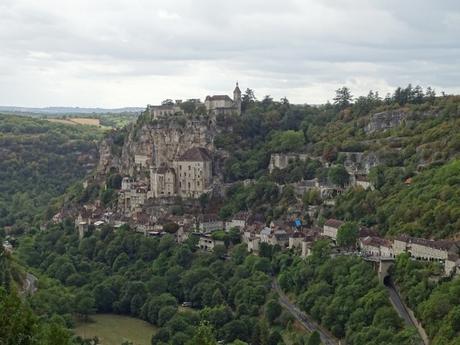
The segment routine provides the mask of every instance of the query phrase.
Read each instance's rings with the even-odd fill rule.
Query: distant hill
[[[140,107],[127,107],[110,109],[108,108],[91,108],[69,107],[50,107],[38,108],[28,107],[6,106],[0,106],[0,112],[7,113],[22,113],[30,115],[30,114],[51,115],[57,115],[80,114],[93,114],[110,113],[114,114],[125,113],[138,113],[142,112],[146,108]]]

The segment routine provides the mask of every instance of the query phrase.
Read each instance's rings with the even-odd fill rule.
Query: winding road
[[[340,341],[338,340],[331,334],[318,325],[317,323],[313,321],[311,317],[300,310],[297,306],[290,302],[288,298],[281,289],[276,279],[273,279],[272,286],[273,290],[277,292],[279,296],[279,301],[283,308],[289,311],[292,316],[308,331],[311,332],[316,331],[320,334],[321,340],[324,345],[335,345],[340,344]]]
[[[413,322],[406,308],[401,299],[401,298],[395,289],[391,281],[384,285],[387,289],[389,293],[390,302],[391,302],[394,308],[400,316],[408,326],[416,327],[416,326]]]

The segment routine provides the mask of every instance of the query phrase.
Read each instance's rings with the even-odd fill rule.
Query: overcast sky
[[[237,79],[242,90],[251,87],[259,99],[268,93],[276,99],[286,96],[293,103],[322,103],[332,98],[336,88],[347,84],[355,95],[365,94],[370,89],[378,90],[383,95],[398,85],[419,84],[425,87],[429,85],[449,93],[460,93],[460,0],[226,0],[0,0],[0,105],[39,106],[101,106],[105,107],[142,106],[159,103],[163,99],[203,98],[208,94],[231,93]]]

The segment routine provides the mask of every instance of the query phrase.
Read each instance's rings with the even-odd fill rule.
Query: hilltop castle
[[[241,93],[237,81],[233,94],[233,100],[227,95],[215,95],[211,96],[209,95],[205,98],[204,107],[205,111],[209,114],[215,115],[222,114],[232,114],[241,115],[241,106],[242,102]],[[147,110],[153,119],[157,119],[161,117],[179,114],[184,114],[186,113],[184,109],[182,100],[177,100],[174,102],[170,102],[160,105],[147,105]],[[186,101],[188,103],[194,103],[196,108],[200,110],[200,106],[203,107],[203,103],[198,99],[191,99]]]
[[[236,113],[237,115],[241,115],[241,105],[242,101],[241,97],[241,93],[237,81],[233,94],[233,100],[227,95],[221,95],[207,96],[205,100],[205,106],[208,112],[208,113],[219,114],[227,114]]]

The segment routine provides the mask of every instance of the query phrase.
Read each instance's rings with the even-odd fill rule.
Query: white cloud
[[[459,92],[460,43],[457,36],[460,31],[460,4],[456,1],[398,0],[251,0],[217,1],[205,0],[27,0],[0,0],[0,104],[31,106],[64,105],[95,106],[141,106],[168,98],[204,97],[207,93],[230,92],[237,79],[242,87],[252,87],[260,98],[269,93],[276,98],[286,96],[293,102],[320,103],[332,97],[334,89],[345,84],[349,85],[355,95],[365,94],[370,89],[378,90],[383,94],[396,86],[410,83],[428,85],[451,92]]]

